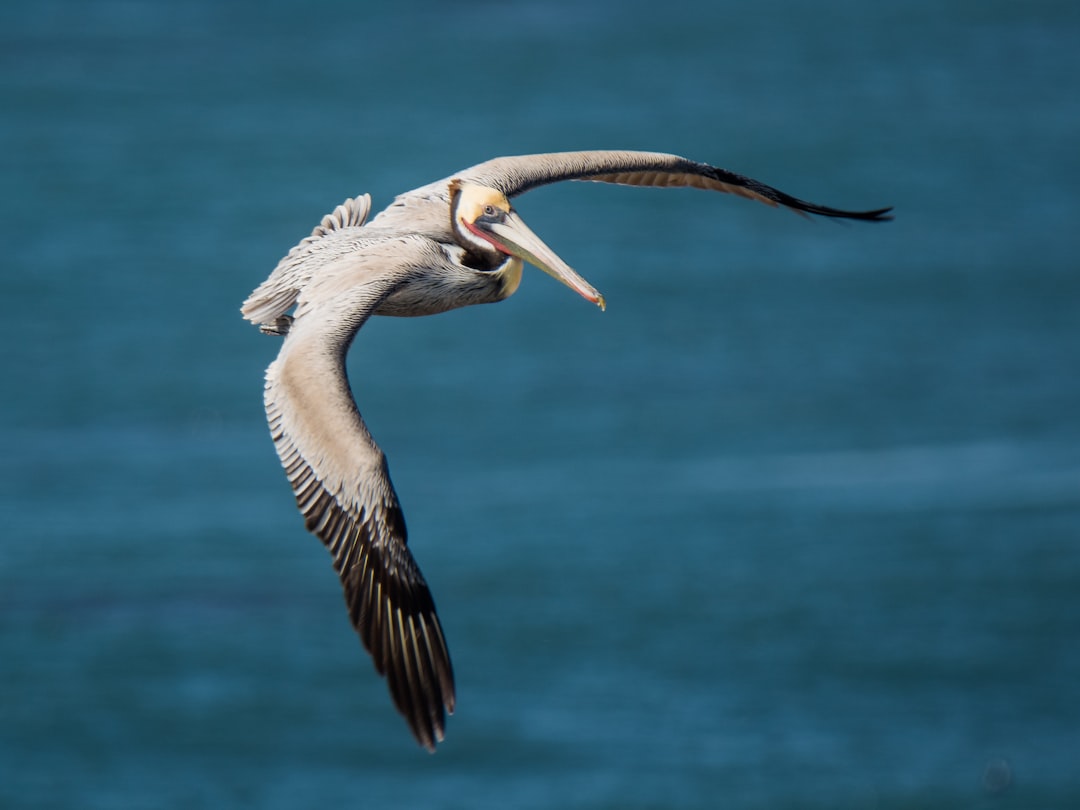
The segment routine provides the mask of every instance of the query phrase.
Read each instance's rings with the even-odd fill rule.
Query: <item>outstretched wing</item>
[[[583,180],[628,185],[664,187],[688,187],[730,193],[772,205],[782,205],[797,211],[825,216],[869,220],[887,219],[888,208],[865,211],[848,211],[806,202],[751,178],[717,167],[669,154],[633,151],[611,151],[602,150],[543,154],[497,158],[477,165],[459,174],[462,179],[497,188],[509,197],[521,194],[540,185],[568,180]]]
[[[757,180],[714,166],[689,160],[675,155],[651,152],[594,150],[502,157],[490,160],[461,171],[452,176],[399,196],[393,205],[376,219],[389,223],[399,210],[406,216],[415,217],[424,207],[424,201],[448,201],[447,183],[454,178],[495,188],[510,198],[542,185],[569,180],[591,181],[628,185],[662,187],[689,187],[734,194],[773,206],[781,205],[802,213],[831,217],[875,221],[888,220],[890,208],[856,211],[839,209],[804,201]]]
[[[421,744],[430,750],[443,739],[446,714],[454,712],[455,692],[451,662],[431,593],[407,546],[406,524],[383,455],[368,431],[355,404],[346,375],[345,356],[351,340],[369,316],[418,264],[426,261],[432,253],[423,240],[402,240],[349,255],[321,267],[300,293],[295,316],[278,356],[267,370],[264,400],[271,434],[307,527],[327,546],[343,586],[349,615],[378,672],[386,677],[393,700]]]

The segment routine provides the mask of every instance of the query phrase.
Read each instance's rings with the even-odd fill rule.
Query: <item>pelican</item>
[[[418,743],[431,752],[444,738],[446,716],[455,710],[455,685],[449,652],[431,593],[407,545],[406,525],[384,456],[361,417],[347,379],[345,357],[356,334],[371,315],[418,316],[507,299],[519,288],[524,262],[536,266],[603,310],[605,298],[529,230],[509,200],[538,186],[570,179],[635,186],[686,187],[729,193],[805,214],[870,221],[887,220],[890,208],[851,212],[806,202],[746,176],[670,154],[626,151],[586,151],[495,158],[401,195],[368,223],[372,200],[366,194],[345,201],[282,259],[267,279],[242,303],[241,314],[265,333],[285,338],[265,377],[264,404],[272,438],[308,530],[325,543],[341,581],[350,619]]]

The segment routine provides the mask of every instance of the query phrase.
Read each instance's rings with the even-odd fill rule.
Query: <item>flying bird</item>
[[[890,209],[847,211],[806,202],[753,179],[716,167],[668,154],[626,151],[586,151],[495,158],[401,195],[368,223],[372,203],[368,194],[349,199],[331,213],[281,260],[268,278],[242,303],[242,315],[265,333],[284,337],[278,354],[265,373],[264,403],[271,435],[308,530],[325,543],[341,581],[351,621],[418,742],[432,752],[444,736],[446,715],[455,709],[455,688],[450,656],[431,593],[407,545],[406,525],[384,456],[363,421],[348,383],[345,357],[356,334],[371,315],[418,316],[507,299],[518,289],[525,262],[545,272],[603,309],[604,297],[527,228],[509,200],[538,186],[570,179],[635,186],[688,187],[728,193],[806,214],[870,221],[887,220]]]

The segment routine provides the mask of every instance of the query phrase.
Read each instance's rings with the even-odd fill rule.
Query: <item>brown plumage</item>
[[[264,400],[271,434],[306,525],[328,548],[343,586],[349,615],[378,672],[386,677],[393,700],[421,745],[431,750],[444,737],[446,715],[455,709],[454,679],[448,650],[430,591],[407,546],[405,522],[382,453],[361,418],[347,380],[345,358],[353,338],[370,315],[424,316],[463,306],[500,301],[517,291],[524,261],[535,265],[603,308],[604,298],[525,227],[508,200],[537,186],[570,179],[643,186],[690,187],[729,193],[810,214],[873,221],[888,219],[889,209],[846,211],[808,203],[752,179],[677,156],[644,152],[591,151],[497,158],[399,196],[369,223],[370,198],[365,195],[344,202],[283,258],[267,280],[243,303],[242,314],[266,333],[285,337],[279,355],[267,370]]]

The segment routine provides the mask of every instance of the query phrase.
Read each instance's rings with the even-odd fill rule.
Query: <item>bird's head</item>
[[[603,309],[606,302],[601,294],[564,262],[529,229],[514,210],[506,196],[495,188],[454,180],[450,182],[450,204],[453,230],[462,246],[471,252],[491,259],[493,264],[502,264],[507,257],[513,257],[529,263],[553,277]]]

